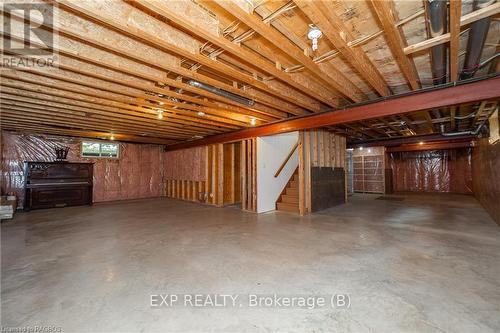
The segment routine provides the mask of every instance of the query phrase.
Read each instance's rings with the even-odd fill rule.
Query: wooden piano
[[[92,204],[93,174],[93,163],[47,162],[29,162],[24,162],[25,192],[24,210],[44,208],[60,207]]]

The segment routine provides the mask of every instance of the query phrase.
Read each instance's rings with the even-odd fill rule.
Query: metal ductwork
[[[429,33],[431,38],[437,37],[446,33],[448,29],[447,2],[446,0],[428,0],[427,7],[429,26]],[[433,76],[433,81],[434,85],[442,84],[446,83],[446,68],[447,48],[446,44],[441,44],[432,47],[430,52],[431,58],[431,64]]]
[[[466,135],[477,136],[479,133],[484,124],[485,123],[483,123],[474,130],[472,131],[453,132],[447,132],[449,133],[444,132],[444,124],[441,124],[441,135],[449,137]]]
[[[446,133],[445,130],[445,125],[444,123],[440,124],[440,131],[442,136],[446,136],[451,137],[466,135],[477,136],[480,132],[483,127],[486,123],[488,118],[487,118],[479,124],[476,128],[476,129],[471,131],[451,132]],[[466,119],[475,117],[475,113],[472,113],[468,115],[463,117],[457,118],[460,119]]]
[[[197,81],[193,80],[189,80],[187,83],[192,86],[215,94],[229,99],[236,102],[243,104],[247,106],[253,106],[255,103],[255,101],[238,95],[222,89],[213,86],[207,85]]]
[[[467,49],[464,64],[463,70],[460,75],[460,80],[471,78],[479,68],[481,55],[489,29],[491,21],[491,17],[486,17],[471,24],[468,39]],[[477,10],[490,5],[496,2],[496,0],[474,0],[473,5],[473,10]]]

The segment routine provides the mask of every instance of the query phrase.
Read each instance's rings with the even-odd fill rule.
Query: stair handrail
[[[298,140],[297,142],[294,146],[290,151],[288,155],[287,156],[284,161],[274,175],[275,178],[277,178],[288,162],[297,148],[298,148]]]

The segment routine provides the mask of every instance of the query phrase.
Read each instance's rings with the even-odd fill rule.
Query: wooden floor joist
[[[382,96],[386,96],[390,95],[390,91],[384,79],[368,57],[365,52],[358,48],[353,48],[348,45],[354,38],[347,28],[331,8],[328,2],[299,0],[294,1],[314,24],[319,27],[323,31],[325,35],[339,51],[344,57],[373,88]]]
[[[254,15],[245,13],[238,5],[229,1],[221,0],[216,2],[226,10],[269,41],[310,70],[311,73],[318,78],[325,84],[337,91],[345,93],[345,89],[348,88],[355,93],[349,97],[356,101],[360,101],[365,97],[363,92],[360,90],[339,71],[335,69],[333,73],[324,73],[321,69],[309,56],[305,55],[303,50],[300,49],[277,31],[266,24],[260,19]],[[386,89],[386,94],[389,92]],[[299,4],[300,2],[295,2]]]
[[[196,62],[200,62],[225,74],[230,74],[233,78],[254,86],[266,92],[272,93],[277,97],[287,100],[293,103],[298,101],[289,98],[250,76],[238,72],[233,69],[218,62],[207,58],[203,56],[190,53],[180,48],[161,40],[156,37],[129,25],[122,24],[115,19],[105,17],[97,13],[88,11],[80,5],[66,0],[57,0],[57,3],[63,8],[68,9],[73,12],[94,20],[98,22],[114,28],[121,32],[139,39],[145,40],[149,43],[155,44],[181,56],[191,59]],[[233,88],[229,86],[223,86],[222,88],[237,94],[244,94],[244,92]],[[176,71],[182,71],[179,75],[185,75],[189,77],[188,72],[177,67]],[[177,21],[181,18],[174,13],[173,16]],[[213,80],[210,84],[218,85]]]
[[[321,95],[307,86],[297,81],[290,75],[278,69],[272,64],[256,56],[252,53],[224,38],[213,35],[201,27],[194,24],[185,18],[179,16],[176,12],[156,1],[142,0],[137,0],[140,4],[157,13],[165,17],[185,29],[234,55],[243,61],[255,66],[294,88],[331,106],[338,106],[330,99],[326,99]],[[354,98],[357,94],[348,87],[341,87],[341,92],[349,98]]]
[[[403,50],[405,46],[405,43],[396,25],[396,20],[394,16],[395,11],[392,0],[370,0],[376,14],[383,28],[387,41],[388,45],[391,50],[395,60],[410,86],[413,90],[418,89],[420,86],[419,78],[412,60],[407,56]]]

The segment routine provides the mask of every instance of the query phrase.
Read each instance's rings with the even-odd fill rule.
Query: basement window
[[[90,141],[82,141],[81,148],[81,157],[90,157],[113,158],[119,158],[119,144],[117,143],[100,142]]]

